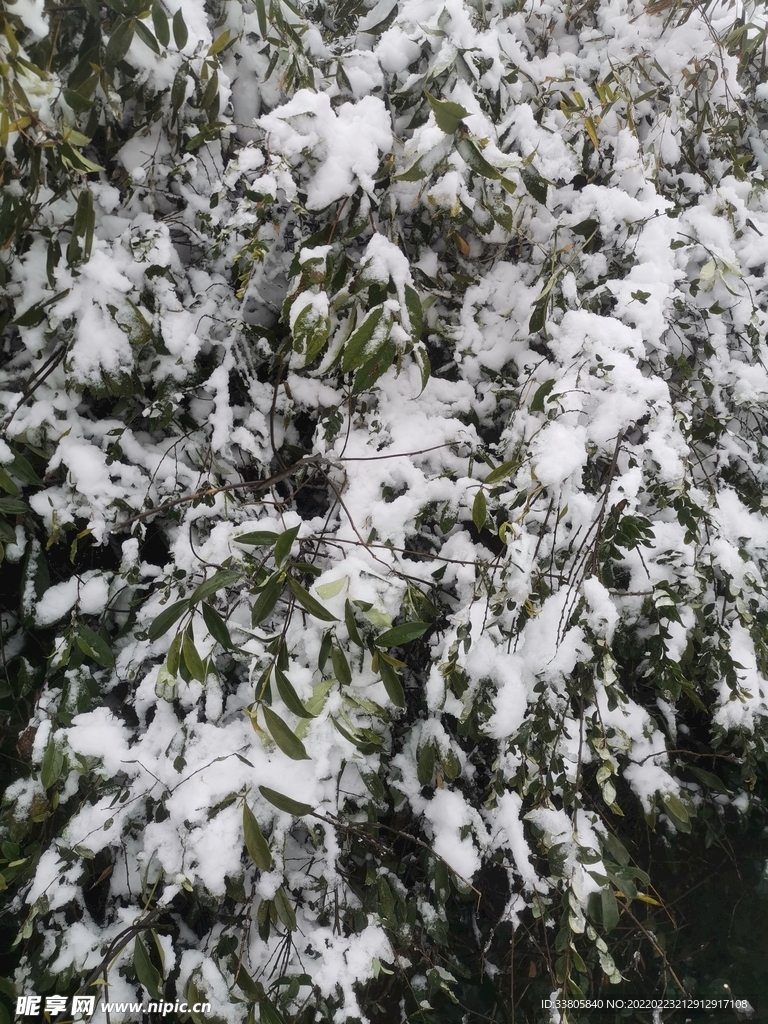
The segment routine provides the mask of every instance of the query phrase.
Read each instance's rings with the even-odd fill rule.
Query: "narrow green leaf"
[[[341,647],[336,643],[334,643],[331,650],[331,658],[334,670],[334,674],[339,683],[345,686],[351,685],[352,675],[349,663],[345,653]]]
[[[352,388],[353,394],[358,394],[363,391],[369,390],[384,373],[391,367],[397,351],[395,344],[390,340],[385,343],[370,360],[359,369],[355,377]]]
[[[280,696],[288,710],[300,718],[312,718],[316,716],[307,709],[299,697],[289,679],[279,667],[275,666],[275,677],[277,689]]]
[[[375,310],[366,317],[362,324],[351,336],[345,345],[342,360],[342,371],[349,372],[358,369],[366,360],[368,355],[367,348],[383,316],[384,310],[382,306],[378,306]]]
[[[687,765],[688,770],[705,785],[717,792],[724,793],[728,793],[728,789],[719,777],[710,772],[692,765]]]
[[[169,647],[166,659],[166,665],[169,672],[173,677],[177,676],[179,672],[181,653],[181,648],[183,636],[180,632],[176,634]]]
[[[166,607],[154,620],[147,631],[150,640],[154,641],[163,636],[171,627],[189,608],[189,600],[183,600]]]
[[[107,71],[111,72],[126,55],[130,47],[134,33],[134,26],[133,19],[127,19],[117,24],[110,36],[105,52],[104,63]]]
[[[238,570],[219,570],[212,576],[198,586],[189,599],[190,605],[194,605],[224,588],[242,580],[243,574]]]
[[[352,607],[348,599],[345,603],[345,621],[350,641],[360,648],[364,646],[357,626]]]
[[[61,775],[64,763],[64,759],[63,752],[59,744],[52,737],[48,743],[43,758],[41,767],[40,780],[44,789],[49,789],[56,783]]]
[[[29,506],[22,500],[15,498],[5,498],[0,498],[0,513],[8,515],[24,515],[30,511]]]
[[[183,50],[188,40],[188,30],[185,24],[181,8],[179,8],[173,16],[172,24],[174,41],[179,50]]]
[[[278,748],[290,758],[294,760],[301,760],[310,759],[302,742],[279,716],[266,705],[262,705],[261,709],[268,729]]]
[[[148,48],[152,50],[155,54],[159,55],[161,51],[155,35],[153,35],[142,21],[138,19],[134,21],[134,27],[137,35]]]
[[[484,491],[481,487],[477,492],[473,502],[472,511],[472,521],[478,531],[481,531],[485,526],[487,515],[487,504]]]
[[[677,830],[686,834],[691,832],[690,815],[687,809],[680,799],[674,794],[665,792],[662,796],[662,800],[667,814]]]
[[[612,931],[619,922],[619,908],[613,890],[609,887],[604,887],[601,891],[601,914],[603,927],[606,932]]]
[[[243,802],[243,824],[245,845],[251,858],[257,867],[263,871],[270,871],[273,866],[273,859],[268,845],[260,829],[259,825],[248,804]]]
[[[608,832],[602,837],[602,841],[616,862],[622,866],[627,866],[630,861],[630,854],[618,838],[612,833]]]
[[[468,111],[456,103],[439,99],[428,92],[424,92],[434,115],[437,124],[444,133],[451,135],[455,133],[464,118],[468,116]]]
[[[292,931],[296,929],[297,925],[295,913],[283,886],[280,886],[276,892],[273,900],[278,917],[281,922],[287,930]]]
[[[234,646],[226,623],[217,611],[207,603],[202,604],[202,613],[205,624],[213,638],[223,647],[232,650]]]
[[[0,466],[0,486],[4,491],[12,496],[17,498],[20,492],[19,488],[6,471]]]
[[[206,671],[202,660],[192,638],[186,631],[183,636],[182,647],[182,652],[184,663],[191,676],[202,683],[206,683]]]
[[[156,36],[161,46],[166,47],[170,44],[170,31],[168,17],[162,5],[158,0],[154,0],[152,4],[152,20]]]
[[[223,50],[229,43],[231,36],[231,31],[227,29],[216,38],[209,48],[208,52],[208,56],[212,56],[217,54]]]
[[[298,817],[302,817],[312,814],[314,810],[313,806],[293,799],[279,792],[264,786],[259,786],[259,790],[264,798],[275,807],[284,812]]]
[[[344,576],[340,578],[315,587],[316,591],[320,597],[324,600],[332,598],[340,593],[348,582],[348,577]]]
[[[521,176],[528,192],[536,201],[542,205],[546,204],[547,198],[548,184],[537,171],[530,168],[523,171]]]
[[[434,774],[435,758],[435,750],[434,743],[430,740],[423,745],[419,753],[417,764],[417,776],[419,784],[423,786],[428,785],[432,780]]]
[[[424,179],[428,173],[424,167],[423,158],[419,158],[403,172],[393,176],[395,181],[408,181],[412,182]]]
[[[282,566],[289,557],[293,543],[299,532],[300,526],[297,526],[282,533],[275,544],[274,553],[275,560],[278,566]]]
[[[552,390],[557,380],[553,378],[546,381],[539,386],[534,394],[530,407],[530,410],[534,412],[543,412],[545,400]]]
[[[410,322],[410,330],[411,340],[414,345],[420,342],[423,329],[423,311],[421,301],[417,292],[410,285],[405,284],[405,302]]]
[[[269,578],[253,606],[251,617],[252,625],[256,626],[271,614],[282,592],[284,583],[284,577],[281,570],[276,570]]]
[[[255,0],[255,4],[259,28],[262,38],[266,40],[268,30],[265,5],[264,0]]]
[[[135,938],[134,953],[134,970],[139,981],[154,999],[159,1001],[163,999],[162,978],[158,970],[152,963],[147,949],[140,935]]]
[[[271,531],[255,531],[239,535],[233,538],[236,543],[251,546],[270,546],[275,544],[280,535]]]
[[[504,480],[515,472],[519,468],[520,464],[518,460],[510,460],[493,469],[484,480],[485,485],[494,484]]]
[[[76,638],[77,644],[81,651],[106,669],[114,666],[114,657],[110,646],[99,634],[83,623],[78,623],[76,630]]]
[[[375,640],[376,647],[386,648],[398,646],[409,642],[422,636],[430,627],[429,623],[417,621],[412,621],[394,627],[379,635]]]
[[[396,706],[402,708],[406,706],[406,701],[404,691],[399,677],[395,669],[382,658],[380,658],[378,668],[380,677],[390,699]]]
[[[314,617],[324,621],[333,622],[339,620],[302,586],[294,578],[289,578],[288,582],[290,590],[300,605]]]
[[[528,328],[530,333],[534,334],[544,330],[546,324],[548,305],[548,299],[545,298],[535,304],[532,315],[529,320]]]

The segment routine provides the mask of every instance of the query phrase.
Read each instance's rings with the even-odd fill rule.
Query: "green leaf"
[[[295,816],[300,817],[311,815],[314,811],[313,806],[293,799],[279,792],[264,786],[259,786],[259,790],[266,800],[280,810]]]
[[[30,328],[38,326],[45,319],[45,305],[42,303],[35,303],[14,319],[13,324],[20,327]]]
[[[405,293],[405,302],[410,322],[410,332],[411,340],[415,345],[420,342],[423,329],[423,311],[421,301],[417,292],[410,285],[406,284],[404,289]]]
[[[183,635],[182,648],[182,652],[184,663],[191,676],[202,683],[206,683],[206,671],[202,660],[192,638],[187,631]]]
[[[637,889],[631,878],[626,878],[622,875],[606,871],[606,874],[610,882],[629,900],[634,899],[637,895]]]
[[[166,658],[166,665],[169,672],[174,678],[179,674],[182,641],[183,637],[182,633],[177,633],[170,644]]]
[[[154,641],[163,636],[171,627],[189,608],[189,600],[182,600],[171,605],[165,608],[154,620],[147,631],[150,640]]]
[[[544,412],[544,402],[546,398],[552,390],[556,382],[554,378],[548,380],[540,385],[534,394],[530,407],[531,412]]]
[[[531,334],[534,334],[544,330],[546,323],[548,304],[548,298],[545,298],[535,304],[533,312],[529,320],[528,329]]]
[[[322,599],[329,599],[338,595],[344,588],[348,581],[348,576],[343,576],[338,579],[315,587],[315,590]]]
[[[395,344],[391,341],[387,341],[368,362],[359,369],[355,377],[352,388],[353,394],[358,394],[363,391],[369,390],[376,382],[391,366],[397,352]]]
[[[25,484],[38,486],[42,486],[43,482],[26,458],[17,453],[9,465],[8,469],[12,475]]]
[[[451,135],[456,132],[464,118],[470,113],[457,103],[439,99],[428,92],[424,92],[434,115],[437,124],[444,133]]]
[[[154,999],[159,1001],[163,999],[162,978],[158,970],[152,963],[147,949],[140,935],[136,935],[134,950],[134,970],[139,981]]]
[[[430,740],[423,745],[419,753],[417,764],[417,776],[419,784],[422,786],[428,785],[432,780],[434,774],[435,758],[435,750],[434,743]]]
[[[609,832],[602,837],[602,841],[616,862],[623,867],[628,865],[630,861],[630,857],[629,853],[619,839],[613,833]]]
[[[64,758],[62,748],[52,737],[49,741],[46,748],[41,767],[40,780],[44,789],[49,789],[56,783],[61,775],[64,763]]]
[[[680,799],[674,793],[664,793],[661,794],[666,813],[677,830],[686,834],[691,832],[690,815],[687,809]]]
[[[547,200],[548,183],[544,180],[538,172],[530,168],[522,172],[521,177],[530,195],[541,205],[545,205]]]
[[[348,599],[345,603],[345,621],[350,641],[360,648],[363,648],[363,642],[360,636],[352,607]]]
[[[0,467],[0,487],[9,494],[14,497],[18,497],[19,493],[19,489],[16,483],[11,478],[4,468]]]
[[[152,17],[153,25],[157,39],[163,47],[168,47],[170,40],[170,29],[167,15],[161,3],[156,0],[152,4]]]
[[[233,538],[236,543],[251,546],[270,546],[275,544],[280,535],[270,531],[255,531],[239,535]]]
[[[378,668],[380,677],[390,699],[397,707],[404,708],[406,704],[405,694],[399,677],[395,669],[381,657]]]
[[[224,588],[242,580],[243,574],[238,570],[218,570],[213,576],[206,580],[198,586],[191,596],[189,600],[190,605],[194,605]]]
[[[174,41],[179,50],[183,50],[188,40],[188,30],[185,24],[181,8],[179,8],[173,16],[172,24]]]
[[[334,674],[339,683],[345,686],[351,685],[352,675],[349,663],[345,653],[337,643],[333,643],[331,651],[331,658],[334,670]]]
[[[382,648],[386,648],[398,646],[407,643],[420,637],[430,628],[430,624],[418,621],[411,621],[394,627],[379,635],[375,640],[375,646]]]
[[[374,335],[383,315],[384,311],[383,306],[379,306],[367,316],[361,325],[351,336],[345,345],[342,360],[342,371],[348,372],[358,369],[366,360],[369,354],[367,350],[369,344]]]
[[[517,460],[509,460],[492,470],[484,480],[484,484],[488,485],[497,483],[503,481],[514,473],[519,467],[521,463]]]
[[[619,922],[619,908],[614,894],[612,888],[604,887],[601,891],[601,914],[603,927],[606,932],[612,931]]]
[[[7,515],[24,515],[30,511],[29,506],[23,501],[16,498],[5,498],[0,498],[0,513]]]
[[[291,578],[288,581],[291,592],[302,607],[314,617],[323,621],[334,622],[339,620],[328,610],[301,585],[295,579]]]
[[[134,27],[137,35],[148,48],[158,55],[160,54],[160,47],[156,38],[143,23],[142,21],[138,19],[134,21]]]
[[[117,65],[126,55],[130,47],[134,33],[134,23],[132,18],[118,23],[111,33],[105,52],[104,63],[108,72],[113,71]]]
[[[269,578],[254,604],[251,615],[252,626],[255,626],[267,618],[273,610],[282,592],[284,584],[284,574],[278,568]]]
[[[297,925],[295,913],[283,886],[280,886],[273,897],[273,901],[279,919],[287,930],[292,931],[296,929]]]
[[[223,50],[229,43],[231,36],[231,31],[227,29],[219,35],[210,46],[207,55],[212,56],[217,54]]]
[[[687,765],[688,770],[705,785],[709,788],[721,793],[728,793],[728,789],[719,777],[710,772],[692,765]]]
[[[279,667],[275,666],[275,679],[278,692],[285,705],[292,713],[301,718],[312,718],[316,716],[307,709],[299,697],[289,679]]]
[[[268,845],[261,831],[257,821],[247,803],[243,803],[243,824],[245,845],[251,858],[256,866],[263,871],[270,871],[273,866],[273,859]]]
[[[261,709],[268,729],[278,748],[290,758],[294,760],[301,760],[310,759],[302,742],[278,715],[266,705],[262,705]]]
[[[423,162],[424,158],[420,157],[403,172],[393,176],[394,181],[404,181],[413,182],[421,180],[427,176],[428,172],[424,167]]]
[[[81,651],[104,668],[110,668],[114,666],[114,656],[109,645],[99,634],[83,623],[78,623],[76,630],[76,642]]]
[[[205,624],[211,635],[220,645],[226,649],[233,649],[234,647],[227,625],[221,616],[213,607],[206,603],[202,604],[202,613]]]
[[[275,543],[274,554],[275,561],[278,566],[282,566],[287,560],[289,556],[294,542],[300,529],[300,525],[283,532]]]
[[[484,491],[481,487],[477,492],[473,502],[472,511],[472,520],[477,530],[480,531],[484,528],[487,516],[487,504]]]
[[[268,998],[265,997],[259,1000],[259,1006],[260,1020],[261,1024],[286,1024],[285,1017],[274,1005]]]
[[[504,177],[501,172],[487,161],[478,148],[471,140],[465,137],[458,140],[455,147],[471,169],[487,179],[500,181],[508,193],[513,193],[516,189],[515,183]]]
[[[265,5],[264,0],[255,0],[255,4],[259,28],[262,38],[266,40],[268,30]]]

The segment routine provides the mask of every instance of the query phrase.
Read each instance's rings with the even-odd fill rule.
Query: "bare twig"
[[[317,465],[323,461],[322,456],[316,455],[302,459],[290,466],[282,469],[276,473],[265,479],[253,481],[241,481],[216,487],[203,488],[191,494],[167,501],[154,508],[146,510],[118,524],[111,530],[112,534],[117,533],[126,527],[172,508],[204,498],[239,490],[266,491],[276,484],[294,475],[307,465]]]

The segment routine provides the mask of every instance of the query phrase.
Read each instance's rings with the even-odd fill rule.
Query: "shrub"
[[[7,601],[2,612],[4,748],[11,757],[3,806],[2,863],[12,947],[3,994],[92,992],[212,1003],[210,1022],[578,1020],[581,1009],[543,1010],[541,1000],[734,992],[762,976],[751,955],[764,902],[767,645],[765,475],[766,328],[765,27],[713,4],[516,2],[317,4],[130,0],[16,1],[2,19],[0,266],[3,340],[0,536]],[[691,895],[699,887],[728,906],[746,893],[757,913],[723,933]]]

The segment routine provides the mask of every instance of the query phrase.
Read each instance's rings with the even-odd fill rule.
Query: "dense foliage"
[[[670,0],[337,0],[15,0],[0,15],[0,405],[0,536],[4,590],[0,700],[6,788],[0,825],[7,947],[2,994],[91,992],[211,1002],[215,1022],[548,1021],[541,999],[603,994],[757,994],[766,939],[766,775],[768,700],[767,366],[768,246],[766,30],[750,11]]]

